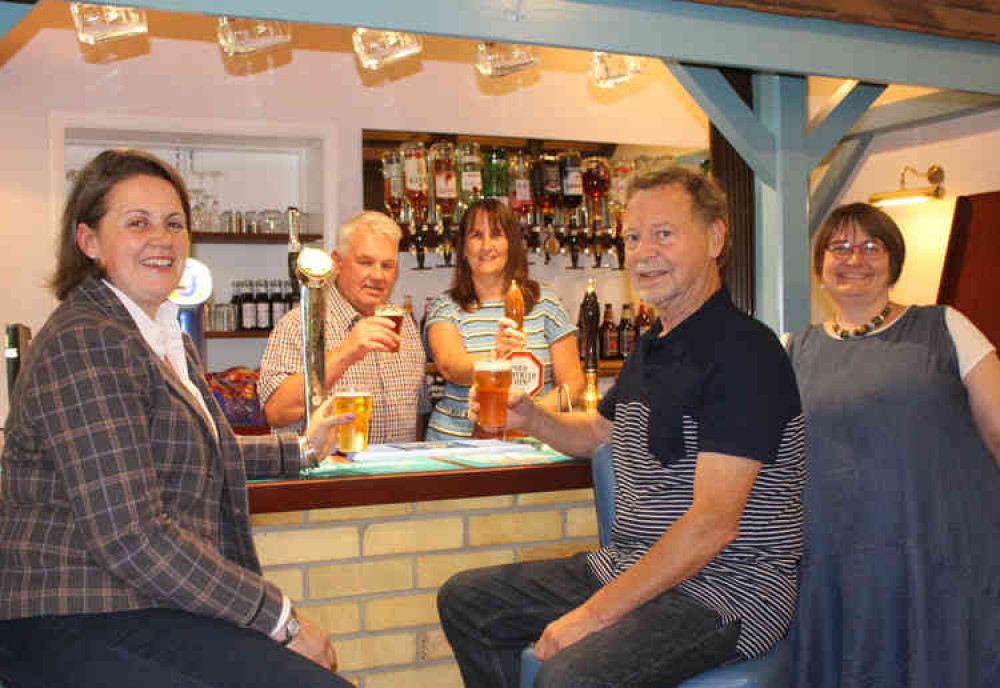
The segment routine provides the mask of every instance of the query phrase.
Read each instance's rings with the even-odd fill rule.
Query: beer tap
[[[325,296],[324,285],[332,273],[333,265],[331,256],[322,250],[305,246],[301,251],[297,260],[297,271],[301,286],[301,310],[303,339],[304,385],[307,422],[326,397],[325,380],[325,349],[324,342]]]
[[[428,235],[426,225],[414,224],[414,229],[411,240],[411,249],[417,260],[417,267],[413,268],[415,270],[429,270],[430,268],[425,265]]]
[[[621,225],[616,226],[616,230],[612,240],[613,247],[617,262],[616,270],[625,270],[625,248]]]
[[[575,213],[570,215],[570,223],[565,242],[565,252],[569,254],[571,265],[566,269],[583,269],[579,264],[581,253],[585,252],[586,248],[585,238],[581,236],[577,226]]]
[[[585,384],[583,399],[584,410],[590,412],[596,412],[599,400],[599,393],[597,385],[599,352],[598,339],[600,308],[596,293],[594,279],[589,279],[585,296],[580,309],[581,338],[583,345]]]

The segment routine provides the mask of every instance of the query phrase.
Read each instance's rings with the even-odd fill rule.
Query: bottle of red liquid
[[[620,358],[618,335],[618,329],[613,320],[613,312],[611,303],[607,303],[605,307],[603,319],[600,329],[600,358],[603,360],[614,360]]]

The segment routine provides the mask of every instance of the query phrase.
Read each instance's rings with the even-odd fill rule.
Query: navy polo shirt
[[[636,562],[691,505],[698,453],[713,452],[757,460],[762,465],[742,515],[739,536],[700,572],[677,587],[719,612],[725,621],[741,620],[741,633],[737,648],[745,658],[762,654],[782,637],[795,610],[796,568],[803,548],[804,424],[795,377],[785,351],[773,331],[735,307],[725,289],[720,289],[696,311],[661,338],[662,325],[658,320],[627,359],[615,385],[601,401],[599,412],[614,423],[613,440],[616,487],[616,515],[609,546],[590,556],[594,573],[607,583]]]

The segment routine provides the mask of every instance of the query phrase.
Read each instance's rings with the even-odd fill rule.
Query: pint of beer
[[[403,308],[397,305],[389,303],[385,303],[376,307],[375,314],[378,317],[388,318],[394,322],[394,332],[401,337],[404,314]],[[394,348],[389,350],[393,353],[399,353],[399,345],[397,344]]]
[[[510,359],[502,360],[477,360],[474,364],[474,381],[480,406],[478,426],[489,435],[499,436],[503,433],[506,421],[508,392],[512,381],[512,371]]]
[[[340,452],[346,454],[351,452],[364,451],[368,447],[369,428],[372,406],[372,400],[370,391],[354,388],[334,391],[334,414],[355,413],[353,421],[338,426],[338,448]]]

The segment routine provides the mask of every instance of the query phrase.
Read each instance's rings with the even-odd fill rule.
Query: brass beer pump
[[[297,270],[301,286],[301,311],[303,336],[304,384],[307,422],[326,398],[325,379],[325,348],[324,344],[325,294],[323,287],[332,273],[333,265],[331,256],[323,250],[307,247],[302,249],[297,261]]]

